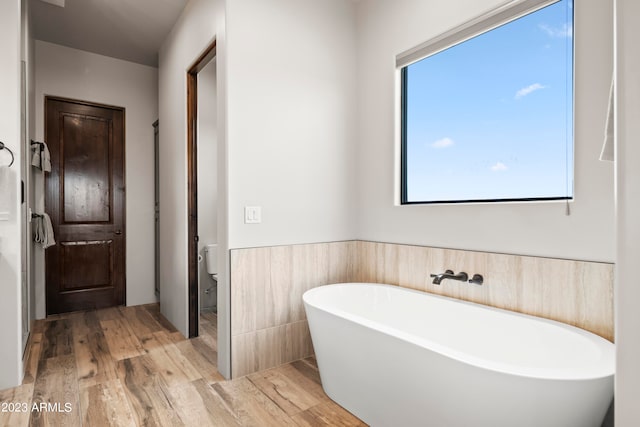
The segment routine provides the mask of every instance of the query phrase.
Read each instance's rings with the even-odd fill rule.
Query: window
[[[515,2],[519,9],[511,4],[439,37],[398,57],[397,63],[401,71],[401,141],[401,204],[550,200],[567,200],[573,198],[573,1],[520,0]]]

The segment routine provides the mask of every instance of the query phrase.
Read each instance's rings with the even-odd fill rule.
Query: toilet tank
[[[205,246],[205,254],[207,270],[208,274],[217,274],[218,271],[217,266],[217,244],[210,244]]]

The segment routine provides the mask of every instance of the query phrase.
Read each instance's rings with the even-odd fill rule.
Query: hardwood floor
[[[201,318],[201,336],[187,341],[160,313],[158,304],[144,306],[122,307],[52,316],[35,324],[25,363],[26,374],[22,386],[0,391],[0,426],[199,426],[366,426],[361,421],[327,397],[322,389],[314,357],[297,361],[226,382],[216,369],[217,355],[217,321],[214,313],[202,313]]]

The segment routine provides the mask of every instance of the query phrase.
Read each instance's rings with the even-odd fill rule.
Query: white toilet
[[[206,265],[208,274],[217,282],[217,271],[218,273],[217,265],[218,249],[217,244],[210,244],[205,246],[205,251]]]

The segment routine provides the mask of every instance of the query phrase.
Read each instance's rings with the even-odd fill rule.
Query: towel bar
[[[0,141],[0,150],[7,150],[11,156],[11,161],[8,166],[9,167],[11,167],[13,165],[15,158],[13,153],[12,150],[7,147],[6,146],[3,142]]]

